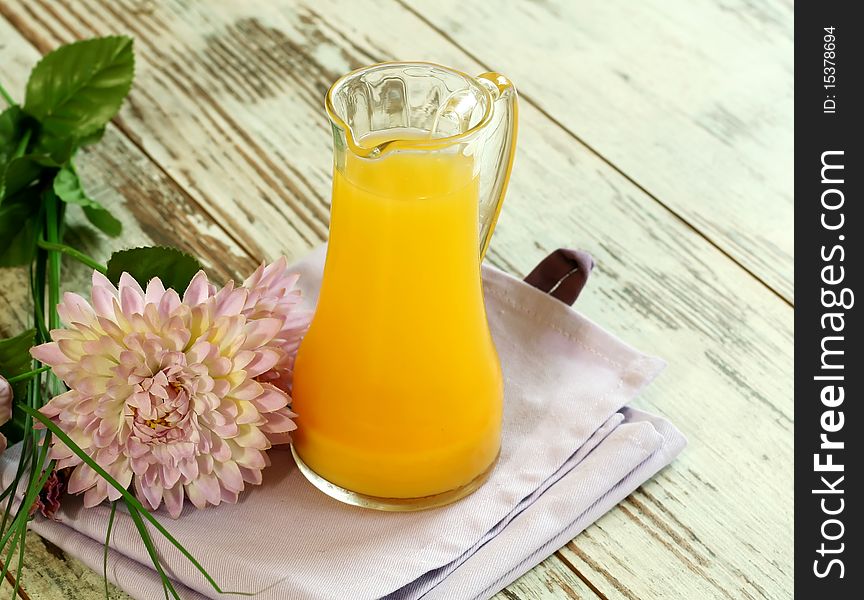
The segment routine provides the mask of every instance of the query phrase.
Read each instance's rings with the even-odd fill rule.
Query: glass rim
[[[353,153],[361,157],[377,156],[393,149],[417,149],[428,150],[446,147],[462,141],[484,128],[491,120],[494,108],[495,100],[489,90],[478,82],[477,78],[459,70],[429,61],[385,61],[360,67],[341,76],[330,86],[325,96],[325,108],[330,122],[345,132],[347,144]],[[476,124],[465,131],[449,136],[437,138],[392,140],[368,147],[358,143],[351,128],[339,115],[333,103],[333,97],[346,81],[368,71],[384,67],[398,67],[401,66],[433,67],[462,78],[481,91],[487,101],[484,114]]]

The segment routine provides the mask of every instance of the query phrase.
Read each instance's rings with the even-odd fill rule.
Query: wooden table
[[[0,77],[8,89],[20,92],[37,57],[61,43],[91,36],[125,32],[136,39],[136,85],[102,142],[80,158],[82,176],[96,197],[124,220],[124,238],[106,243],[78,219],[70,238],[101,259],[117,248],[155,243],[176,245],[202,257],[215,277],[238,278],[264,258],[299,256],[327,237],[332,142],[321,104],[326,88],[337,76],[360,65],[392,59],[428,59],[471,72],[499,70],[515,80],[522,97],[519,151],[509,195],[487,260],[519,276],[559,245],[589,249],[599,265],[578,309],[644,350],[667,358],[670,367],[636,404],[669,417],[691,440],[681,457],[570,543],[496,597],[500,600],[550,598],[619,599],[681,598],[786,599],[792,594],[792,0],[549,0],[492,2],[399,0],[107,1],[0,0]],[[102,598],[101,578],[33,537],[23,583],[31,599]],[[0,272],[0,334],[20,330],[26,319],[24,273]],[[69,288],[84,288],[85,271],[68,263]]]

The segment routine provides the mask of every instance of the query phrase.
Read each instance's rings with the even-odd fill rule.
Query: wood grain
[[[720,587],[733,597],[785,598],[791,594],[791,421],[791,308],[698,234],[531,104],[523,106],[519,154],[507,203],[489,256],[495,264],[520,275],[556,246],[583,246],[598,256],[599,266],[589,292],[579,300],[580,310],[639,346],[669,359],[671,369],[651,387],[638,404],[670,417],[690,437],[691,445],[678,461],[641,489],[655,501],[634,495],[641,505],[622,504],[558,555],[606,598],[715,597]],[[325,88],[338,74],[365,63],[392,58],[427,58],[479,73],[484,67],[399,4],[386,4],[387,27],[380,25],[381,2],[317,2],[221,4],[71,2],[61,15],[51,2],[10,2],[0,5],[0,12],[41,51],[81,36],[128,31],[137,37],[137,84],[118,122],[124,133],[182,188],[185,196],[227,229],[241,247],[256,256],[295,255],[326,234],[331,143],[320,102]]]
[[[23,600],[132,600],[124,592],[109,584],[107,598],[102,573],[95,572],[74,558],[67,555],[59,548],[32,532],[28,532],[26,543],[25,566],[22,577],[24,588],[19,597]],[[11,585],[0,592],[7,591],[11,593]]]
[[[548,559],[504,590],[495,595],[491,600],[602,600],[602,596],[598,596],[583,580],[576,576],[562,560],[554,555]]]
[[[585,0],[577,2],[525,1],[481,2],[400,0],[489,69],[503,69],[519,86],[524,96],[599,154],[791,302],[793,295],[792,111],[793,107],[792,4],[781,0],[709,0],[695,3],[689,0]]]

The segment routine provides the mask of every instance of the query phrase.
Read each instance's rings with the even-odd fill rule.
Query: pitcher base
[[[484,484],[496,467],[498,460],[498,455],[488,468],[464,486],[433,495],[415,498],[388,498],[372,496],[348,490],[325,479],[312,470],[300,457],[292,444],[291,451],[299,470],[309,482],[325,494],[342,503],[369,509],[392,512],[403,512],[418,511],[441,507],[455,502],[473,493]]]

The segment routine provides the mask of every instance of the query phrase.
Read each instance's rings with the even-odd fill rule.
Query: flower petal
[[[290,397],[283,391],[270,384],[260,384],[263,389],[261,394],[251,399],[251,402],[258,408],[259,412],[266,413],[272,412],[281,409],[288,405],[290,401]]]
[[[165,504],[170,516],[175,519],[179,517],[183,509],[184,493],[184,486],[179,484],[171,488],[164,490],[163,497]]]
[[[278,318],[270,317],[253,320],[247,323],[245,327],[246,338],[242,348],[248,349],[256,349],[268,343],[280,332],[282,324],[282,320]]]
[[[154,277],[148,282],[144,296],[145,303],[158,305],[165,293],[165,288],[160,278]]]
[[[92,487],[87,490],[84,495],[83,504],[86,508],[91,508],[97,506],[107,498],[107,487],[104,485],[99,485],[99,483],[104,484],[104,480],[100,479],[95,486]]]
[[[67,489],[69,493],[76,494],[87,490],[96,485],[99,475],[91,468],[84,463],[74,469],[67,484]]]
[[[190,306],[198,305],[204,302],[209,296],[209,283],[206,275],[203,270],[199,270],[190,282],[183,296],[183,303]]]
[[[244,488],[243,479],[238,466],[234,461],[229,461],[220,463],[218,462],[214,464],[215,471],[217,476],[221,482],[223,488],[236,492],[241,492]]]
[[[61,351],[57,342],[49,342],[31,348],[30,353],[32,357],[47,365],[54,366],[69,362],[69,358]]]
[[[259,428],[266,433],[279,433],[292,431],[296,429],[297,425],[292,419],[293,413],[285,409],[265,414],[266,422]]]
[[[128,315],[133,314],[143,314],[144,310],[144,292],[137,281],[128,272],[123,272],[121,275],[118,288],[121,308],[124,314]]]
[[[69,292],[64,292],[63,299],[57,306],[58,314],[63,323],[70,324],[77,323],[87,325],[93,322],[96,318],[95,313],[90,305],[84,298],[77,294]]]

